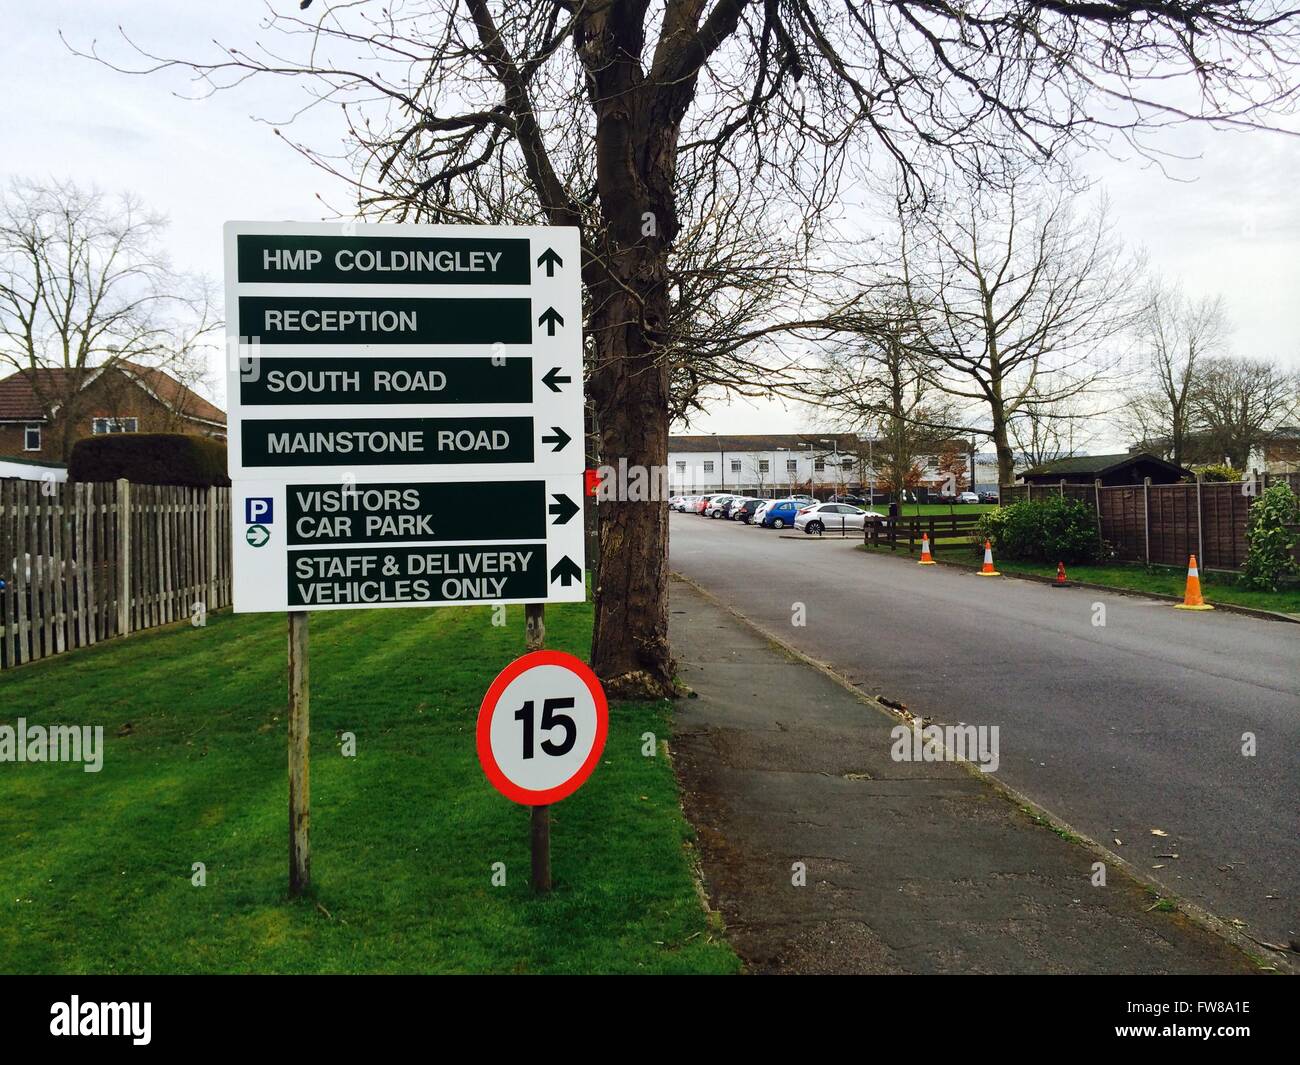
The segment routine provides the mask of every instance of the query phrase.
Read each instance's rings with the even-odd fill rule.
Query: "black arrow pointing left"
[[[552,435],[543,435],[541,438],[542,443],[552,443],[555,445],[552,449],[553,452],[558,452],[564,448],[571,439],[571,438],[561,427],[551,426]]]
[[[564,494],[553,494],[554,503],[549,506],[548,513],[555,516],[557,520],[551,524],[558,525],[565,525],[572,517],[578,513],[579,508],[570,497]]]
[[[575,580],[581,581],[583,577],[583,572],[572,559],[565,555],[551,568],[550,575],[552,583],[558,580],[562,586],[567,587]]]
[[[553,367],[542,378],[543,383],[555,393],[559,393],[561,384],[571,383],[572,379],[570,375],[561,375],[561,367]]]

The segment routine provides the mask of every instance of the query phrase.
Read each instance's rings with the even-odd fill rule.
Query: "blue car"
[[[779,500],[768,506],[763,514],[761,522],[762,527],[779,529],[793,527],[795,514],[808,503],[796,500]]]

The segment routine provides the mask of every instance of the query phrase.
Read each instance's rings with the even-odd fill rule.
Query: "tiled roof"
[[[57,397],[63,393],[66,381],[73,371],[58,367],[19,371],[0,381],[0,420],[40,421],[45,417],[38,396],[42,394]],[[113,365],[119,372],[132,375],[169,408],[187,417],[226,425],[226,416],[224,412],[164,371],[121,360]],[[87,375],[88,382],[94,371]]]

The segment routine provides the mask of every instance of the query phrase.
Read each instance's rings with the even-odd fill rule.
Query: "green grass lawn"
[[[1106,565],[1067,565],[1067,574],[1070,579],[1126,590],[1180,596],[1184,593],[1187,570],[1180,568],[1117,563]],[[1209,602],[1244,606],[1287,613],[1300,613],[1300,587],[1292,586],[1275,592],[1259,591],[1242,587],[1234,574],[1202,571],[1201,578],[1203,596]],[[966,542],[939,540],[941,550],[936,555],[939,560],[977,567],[983,559]],[[996,559],[997,570],[1008,573],[1024,573],[1055,578],[1056,565]],[[907,557],[906,545],[893,553],[886,547],[872,548],[863,544],[862,550]]]
[[[929,504],[907,503],[900,505],[900,517],[943,515],[967,516],[973,514],[978,514],[997,509],[997,504]],[[887,505],[875,507],[883,513],[888,513]]]
[[[281,615],[213,615],[205,628],[178,627],[139,635],[0,675],[4,722],[103,724],[106,747],[102,772],[90,775],[74,764],[0,764],[0,968],[12,973],[225,972],[736,972],[740,962],[706,919],[692,882],[690,839],[667,758],[642,756],[642,733],[669,737],[672,704],[614,704],[603,761],[583,789],[552,808],[553,894],[537,900],[529,888],[529,812],[493,791],[478,766],[474,740],[478,703],[496,671],[523,651],[523,607],[509,607],[507,628],[493,628],[488,608],[406,609],[317,613],[311,619],[313,896],[293,903],[286,900],[285,618]],[[548,609],[547,646],[585,656],[591,626],[588,606]],[[356,733],[357,757],[342,757],[339,734]],[[207,886],[191,886],[193,862],[206,863]],[[490,884],[495,862],[506,863],[506,886]]]

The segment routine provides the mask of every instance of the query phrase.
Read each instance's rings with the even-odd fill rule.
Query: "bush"
[[[1246,586],[1275,592],[1282,578],[1300,571],[1292,552],[1296,542],[1295,526],[1300,523],[1300,501],[1286,483],[1278,483],[1264,490],[1251,506],[1247,524],[1248,552],[1241,579]]]
[[[991,541],[998,555],[1007,559],[1051,563],[1086,563],[1098,561],[1104,553],[1094,512],[1084,501],[1070,498],[1051,497],[1043,500],[1021,501],[984,513],[977,533],[976,548],[981,551],[985,540]]]
[[[1199,473],[1203,482],[1209,483],[1224,482],[1235,482],[1243,480],[1244,474],[1230,465],[1222,464],[1210,464],[1188,467],[1195,473]]]
[[[228,486],[226,446],[223,441],[187,434],[152,433],[126,433],[95,436],[76,441],[70,455],[68,475],[72,481],[110,481],[124,478],[133,483],[195,487]]]

